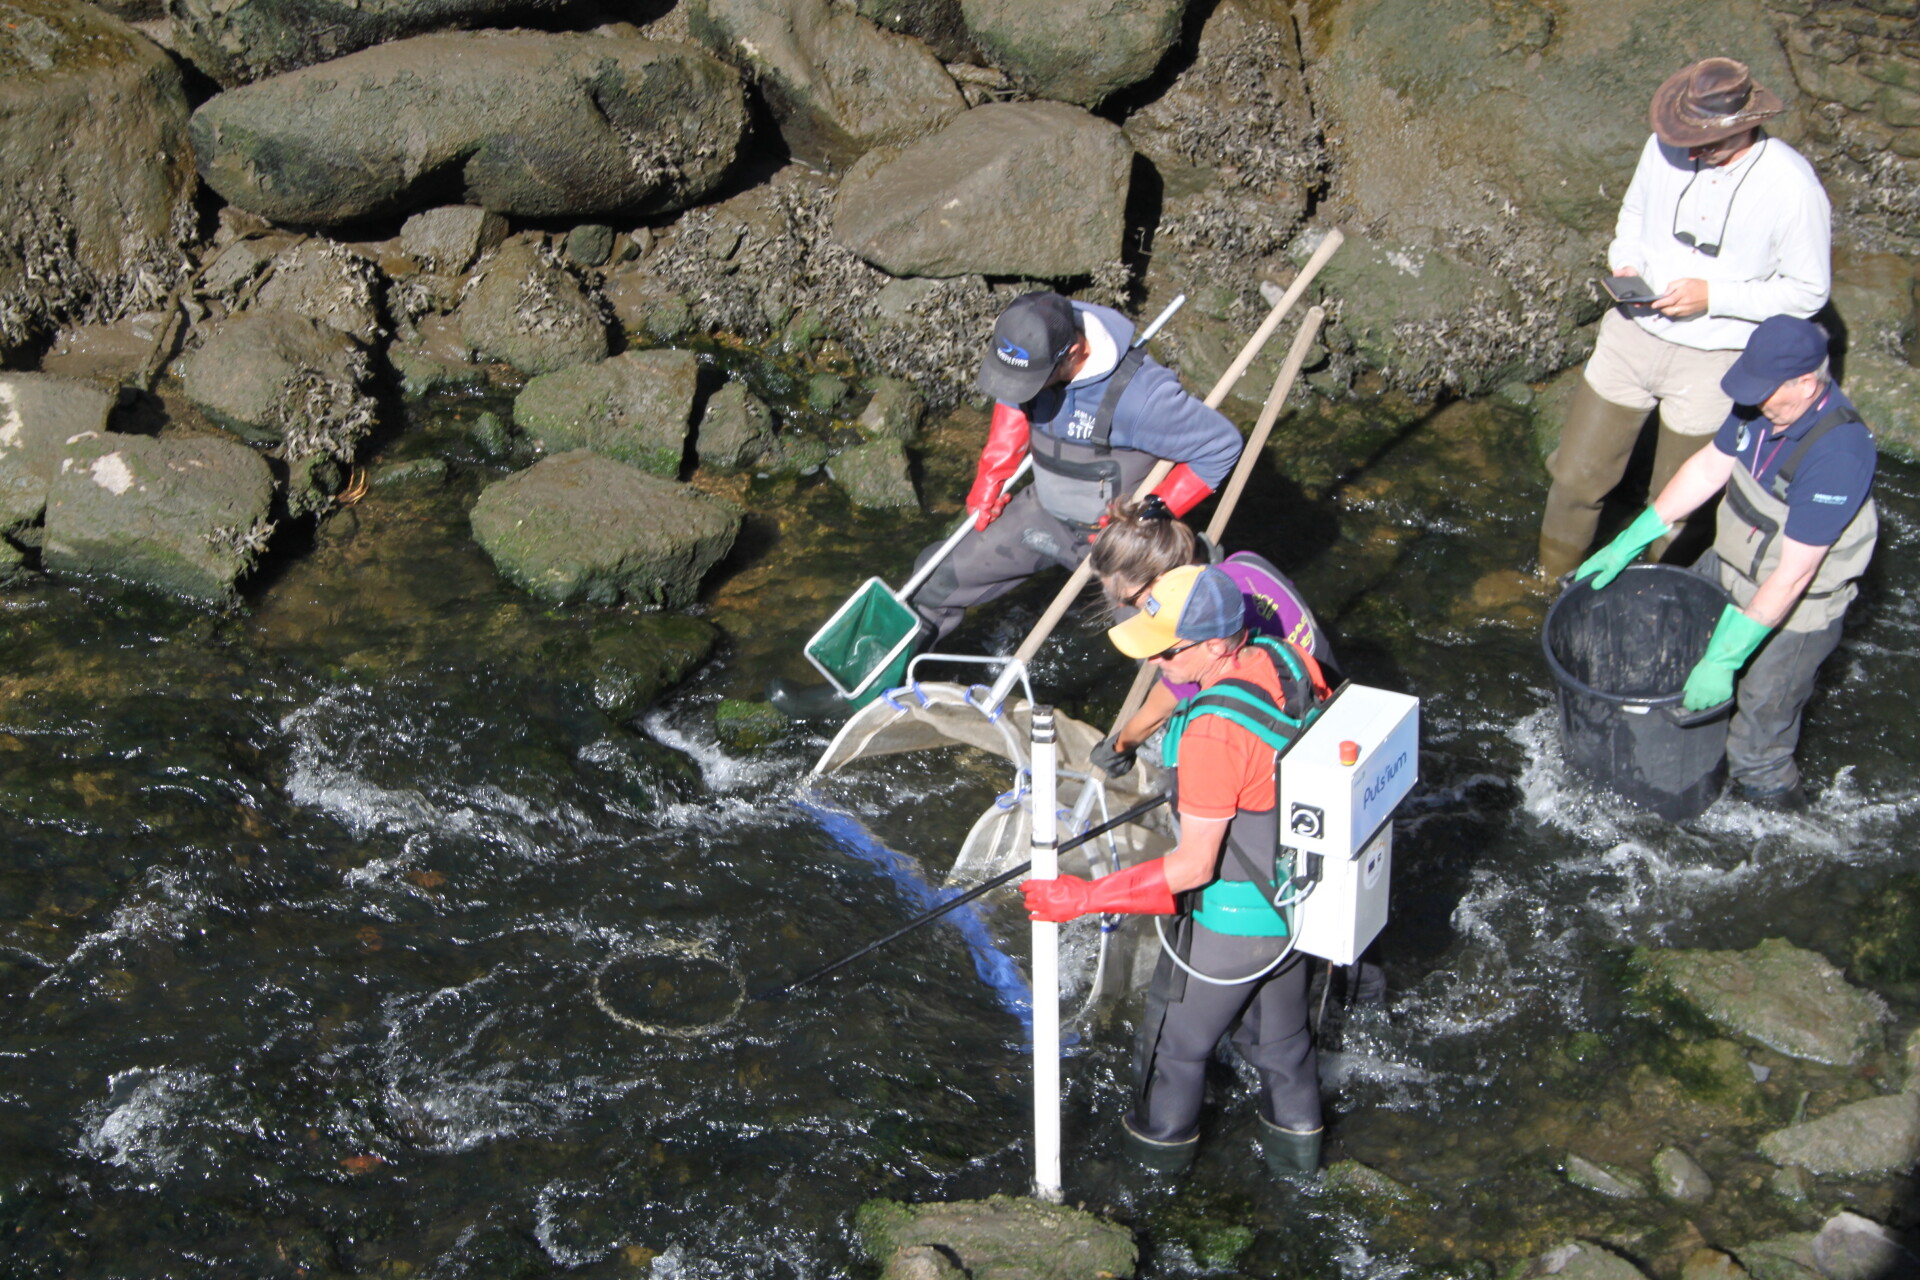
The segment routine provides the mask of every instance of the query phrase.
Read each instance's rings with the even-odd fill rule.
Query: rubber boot
[[[1193,1164],[1199,1141],[1198,1134],[1184,1142],[1170,1143],[1153,1140],[1138,1133],[1122,1119],[1122,1147],[1127,1158],[1136,1164],[1156,1172],[1176,1175],[1185,1173]]]
[[[846,720],[854,710],[853,705],[828,684],[800,685],[777,678],[769,682],[766,692],[768,701],[784,714],[795,720],[837,723]]]
[[[1606,495],[1619,484],[1649,410],[1616,404],[1603,398],[1582,378],[1571,403],[1559,444],[1546,463],[1553,480],[1543,513],[1539,545],[1540,575],[1550,583],[1575,570],[1591,549]]]
[[[1324,1132],[1324,1127],[1305,1132],[1283,1129],[1259,1115],[1262,1148],[1267,1169],[1274,1178],[1287,1178],[1318,1173]]]
[[[1802,781],[1796,781],[1788,786],[1767,790],[1757,790],[1742,782],[1737,789],[1738,796],[1742,801],[1764,810],[1783,813],[1797,813],[1806,811],[1810,807],[1811,801]]]

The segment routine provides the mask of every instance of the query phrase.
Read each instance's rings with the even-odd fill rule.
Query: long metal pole
[[[1058,923],[1035,920],[1032,924],[1031,989],[1032,993],[1035,1197],[1051,1203],[1061,1203],[1060,1042]],[[1053,709],[1035,706],[1032,713],[1031,759],[1031,845],[1033,878],[1051,880],[1057,876],[1057,739]]]

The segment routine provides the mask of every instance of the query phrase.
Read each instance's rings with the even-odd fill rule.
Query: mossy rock
[[[514,421],[545,453],[558,453],[584,448],[663,477],[677,477],[684,459],[698,380],[698,358],[688,350],[656,349],[629,351],[600,362],[561,369],[532,378],[514,401]]]
[[[1793,1057],[1831,1065],[1853,1065],[1881,1043],[1880,1023],[1888,1016],[1885,1003],[1872,993],[1850,986],[1826,958],[1780,939],[1768,939],[1745,952],[1638,949],[1633,958],[1636,996],[1676,1011],[1689,1012],[1724,1031],[1741,1035]]]
[[[869,1256],[885,1261],[904,1248],[931,1246],[957,1258],[971,1280],[1083,1280],[1102,1275],[1124,1280],[1135,1275],[1138,1253],[1128,1230],[1084,1211],[1012,1196],[996,1196],[980,1201],[909,1205],[889,1200],[869,1201],[856,1210],[854,1228]]]
[[[1894,877],[1868,900],[1855,929],[1849,955],[1852,973],[1862,980],[1885,983],[1910,982],[1920,978],[1920,874],[1905,874]]]
[[[629,720],[651,707],[661,695],[693,671],[711,652],[720,635],[715,627],[701,619],[675,614],[644,614],[629,611],[594,630],[588,643],[587,670],[596,706],[616,720]]]
[[[772,746],[784,739],[791,725],[790,719],[770,703],[728,698],[722,700],[715,712],[715,733],[722,744],[732,750],[756,751]]]

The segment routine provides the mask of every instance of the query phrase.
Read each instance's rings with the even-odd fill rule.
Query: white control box
[[[1279,799],[1280,843],[1294,851],[1296,876],[1307,870],[1310,855],[1317,855],[1321,878],[1297,912],[1298,949],[1340,964],[1352,964],[1386,924],[1391,876],[1392,815],[1418,779],[1419,700],[1412,696],[1348,684],[1315,722],[1280,759]]]
[[[1328,860],[1353,858],[1411,790],[1418,777],[1419,700],[1411,696],[1349,684],[1281,758],[1279,765],[1280,843],[1296,850],[1320,854]],[[1353,743],[1354,762],[1342,763],[1342,743]]]

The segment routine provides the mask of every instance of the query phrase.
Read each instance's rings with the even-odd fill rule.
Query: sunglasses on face
[[[1192,641],[1174,645],[1158,653],[1151,656],[1149,660],[1163,662],[1172,660],[1188,650],[1204,642],[1201,641]]]

